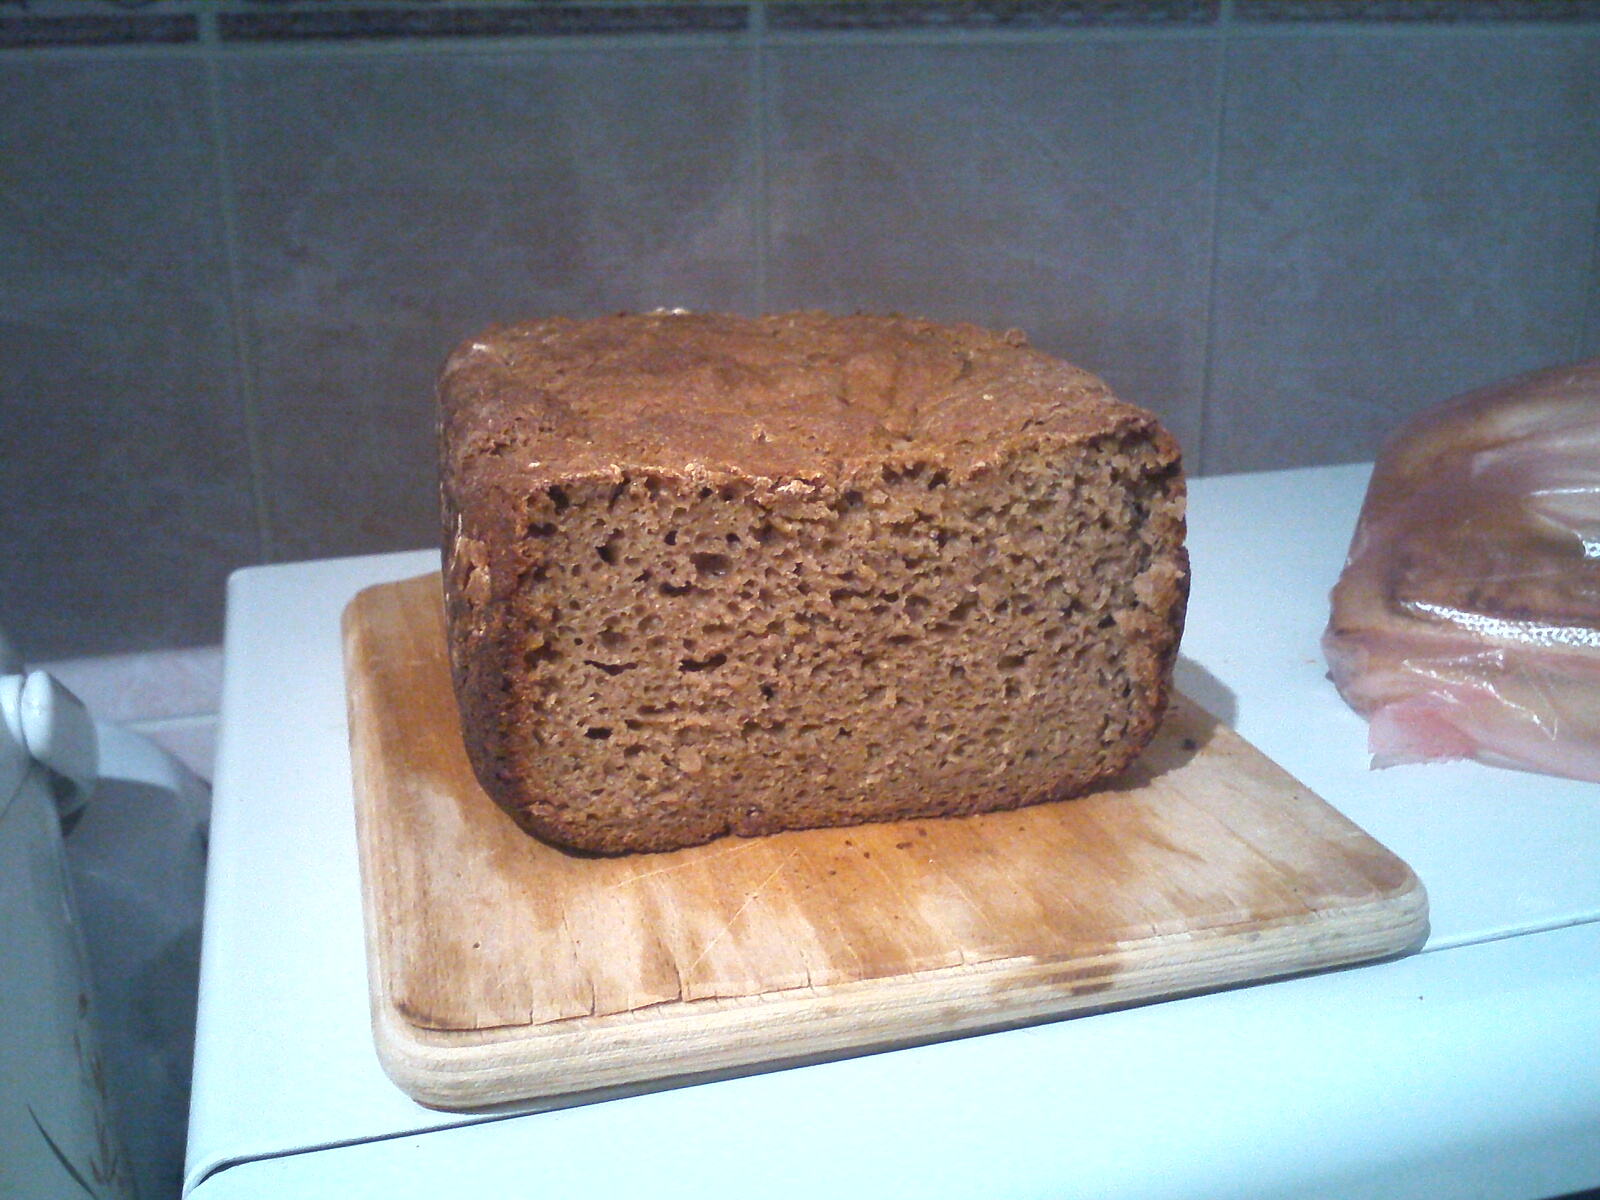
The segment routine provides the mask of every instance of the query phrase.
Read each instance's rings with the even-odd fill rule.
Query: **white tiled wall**
[[[644,5],[225,3],[148,5],[77,4],[123,23],[165,19],[174,42],[0,48],[0,622],[32,661],[217,643],[226,572],[246,563],[408,548],[433,542],[432,375],[451,344],[493,318],[638,307],[898,309],[1022,328],[1168,419],[1198,474],[1367,458],[1403,415],[1464,388],[1600,350],[1596,258],[1600,184],[1600,5],[1586,0],[1123,0],[1022,0],[1014,4]],[[339,26],[418,14],[415,38]],[[0,17],[0,44],[25,21],[64,9],[42,2]],[[276,30],[273,41],[233,41],[228,30]]]

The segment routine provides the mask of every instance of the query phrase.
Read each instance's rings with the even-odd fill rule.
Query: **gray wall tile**
[[[1592,33],[1464,38],[1315,33],[1291,40],[1238,38],[1231,47],[1219,227],[1213,383],[1206,434],[1207,464],[1222,471],[1369,459],[1404,416],[1457,392],[1580,354],[1600,184],[1600,37]]]
[[[0,84],[0,385],[0,621],[30,660],[216,641],[220,634],[225,572],[258,557],[245,428],[232,402],[225,278],[203,74],[197,61],[9,60]]]
[[[770,50],[769,211],[771,232],[769,306],[901,311],[1026,330],[1035,344],[1102,374],[1121,396],[1161,413],[1186,448],[1194,447],[1199,427],[1211,202],[1208,170],[1215,126],[1214,45],[1208,38],[1012,45],[790,46]]]
[[[451,345],[489,322],[531,315],[666,306],[748,309],[756,303],[747,60],[738,49],[688,47],[547,54],[240,58],[229,69],[240,228],[250,306],[252,395],[261,419],[273,554],[290,560],[430,544],[437,541],[432,382]]]

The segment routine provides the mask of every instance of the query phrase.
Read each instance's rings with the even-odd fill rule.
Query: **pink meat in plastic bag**
[[[1333,680],[1347,703],[1368,718],[1372,766],[1459,758],[1600,782],[1600,358],[1457,397],[1415,418],[1386,446],[1376,465],[1342,574],[1332,594],[1332,616],[1322,642]]]

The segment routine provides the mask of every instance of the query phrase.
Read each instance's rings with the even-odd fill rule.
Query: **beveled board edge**
[[[1270,926],[1163,936],[1121,945],[1112,952],[1069,961],[1017,958],[821,988],[799,989],[739,999],[676,1002],[628,1013],[493,1030],[450,1032],[420,1029],[401,1016],[383,988],[369,937],[374,1035],[380,1062],[393,1082],[423,1106],[459,1109],[669,1080],[674,1077],[884,1049],[1153,1001],[1393,956],[1420,947],[1428,932],[1428,901],[1421,882],[1410,872],[1396,893],[1344,910],[1330,910]]]

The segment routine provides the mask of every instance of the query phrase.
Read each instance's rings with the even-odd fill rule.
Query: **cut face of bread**
[[[1007,339],[973,329],[885,318],[657,316],[537,324],[492,332],[463,348],[447,368],[441,395],[447,610],[453,671],[469,759],[487,792],[534,834],[561,845],[602,853],[677,848],[724,835],[1011,808],[1080,793],[1124,768],[1152,735],[1165,706],[1186,598],[1182,480],[1176,447],[1148,414],[1116,402],[1094,378]]]

